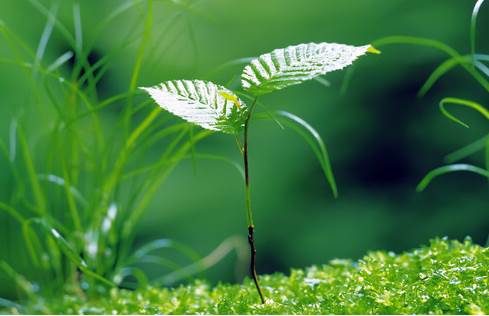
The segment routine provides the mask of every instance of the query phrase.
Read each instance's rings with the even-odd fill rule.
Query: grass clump
[[[489,278],[489,249],[474,244],[469,238],[462,242],[436,238],[428,245],[400,254],[380,251],[371,253],[356,262],[348,260],[333,260],[327,265],[310,267],[304,270],[292,270],[290,275],[277,274],[262,276],[262,286],[267,299],[265,304],[260,304],[254,293],[255,289],[251,279],[236,285],[222,284],[212,287],[201,281],[171,289],[148,288],[134,291],[113,289],[104,296],[89,297],[70,295],[48,301],[38,300],[21,312],[38,313],[43,312],[69,314],[101,313],[106,314],[254,314],[454,314],[477,314],[489,312]]]

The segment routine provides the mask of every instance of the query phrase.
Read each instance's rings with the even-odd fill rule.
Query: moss
[[[221,284],[213,288],[201,281],[174,289],[149,288],[135,291],[112,289],[106,297],[82,298],[78,296],[66,295],[61,299],[41,300],[32,303],[25,312],[36,313],[43,311],[66,314],[78,313],[133,314],[292,314],[460,314],[489,313],[489,249],[474,244],[468,239],[462,242],[436,239],[428,245],[399,255],[389,252],[373,252],[356,262],[345,260],[333,260],[328,265],[314,266],[304,270],[292,270],[289,276],[281,274],[266,275],[261,277],[262,286],[267,299],[267,304],[260,304],[253,283],[249,280],[237,285]]]

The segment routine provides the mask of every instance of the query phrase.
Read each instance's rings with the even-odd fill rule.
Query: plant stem
[[[257,99],[256,97],[250,108],[247,118],[245,122],[244,131],[244,139],[243,152],[245,175],[245,183],[246,205],[247,209],[248,229],[248,240],[250,248],[250,273],[252,277],[254,282],[262,304],[266,303],[261,289],[256,271],[256,250],[254,242],[254,232],[253,215],[251,207],[251,200],[250,187],[249,174],[248,151],[248,129],[251,118],[256,104]]]

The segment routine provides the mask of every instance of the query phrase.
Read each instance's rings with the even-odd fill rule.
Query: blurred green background
[[[333,258],[358,258],[370,250],[381,249],[400,251],[417,246],[436,236],[460,239],[470,235],[477,243],[485,243],[489,230],[489,205],[487,181],[475,175],[459,173],[439,178],[423,193],[415,193],[416,184],[431,169],[443,164],[443,156],[488,133],[484,121],[477,114],[461,111],[472,128],[465,129],[449,121],[439,113],[436,103],[445,96],[465,98],[488,104],[488,95],[463,71],[457,68],[437,83],[425,98],[417,98],[416,93],[428,76],[446,57],[433,49],[402,45],[382,47],[382,55],[363,58],[356,65],[349,84],[345,86],[345,72],[337,72],[325,77],[332,82],[330,88],[311,82],[262,97],[262,101],[271,109],[283,109],[301,116],[319,131],[328,147],[339,188],[339,199],[333,199],[319,165],[309,147],[293,132],[281,129],[271,122],[253,121],[250,137],[251,178],[258,253],[258,269],[259,273],[288,272],[290,268],[326,263]],[[241,71],[241,66],[230,67],[216,73],[215,69],[225,62],[266,52],[293,44],[324,41],[363,45],[388,35],[408,35],[434,38],[468,54],[470,14],[475,1],[445,0],[426,1],[418,0],[265,0],[237,0],[160,1],[154,3],[155,17],[150,49],[145,55],[139,85],[152,85],[167,79],[196,78],[209,79],[225,84]],[[205,256],[229,236],[247,237],[242,178],[229,164],[213,161],[197,160],[195,169],[190,161],[182,162],[164,183],[138,226],[135,245],[157,238],[168,238],[188,245]],[[80,2],[84,40],[97,40],[90,57],[94,62],[122,41],[130,30],[142,33],[145,3],[135,7],[100,32],[94,27],[102,18],[111,14],[121,2],[84,0]],[[30,92],[28,83],[17,66],[0,64],[0,137],[7,142],[12,118],[29,111],[30,107],[25,101]],[[2,0],[0,4],[0,19],[35,49],[47,20],[26,0]],[[135,41],[116,54],[109,70],[96,88],[102,99],[127,89],[139,42]],[[29,270],[28,262],[14,259],[24,243],[11,238],[14,221],[0,214],[0,257],[18,268],[20,272]],[[226,156],[241,163],[239,154],[231,137],[215,134],[197,146],[198,151]],[[212,281],[235,282],[236,255],[230,255],[207,271],[206,276]],[[478,51],[489,52],[489,8],[483,7],[479,19]],[[46,49],[46,59],[51,61],[71,47],[55,29]],[[59,2],[59,18],[72,30],[72,0]],[[10,51],[0,38],[0,57],[9,57]],[[465,161],[482,166],[483,153]],[[8,282],[1,282],[0,293],[12,295]],[[31,117],[29,129],[36,134],[37,121]],[[0,164],[0,178],[8,166]],[[46,110],[45,121],[49,122],[51,112]],[[113,108],[113,116],[122,110]],[[49,8],[51,1],[42,1]],[[39,124],[39,134],[45,124]],[[10,185],[0,180],[0,186]]]

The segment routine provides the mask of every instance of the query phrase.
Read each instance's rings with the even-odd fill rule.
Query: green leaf
[[[318,132],[309,124],[301,118],[291,113],[284,111],[274,111],[273,114],[274,118],[284,125],[290,128],[298,134],[309,144],[320,164],[326,178],[331,188],[334,197],[338,197],[338,192],[336,183],[326,146]]]
[[[53,238],[62,253],[85,274],[111,287],[115,285],[113,283],[102,276],[90,270],[87,264],[78,254],[78,252],[74,245],[73,245],[66,240],[57,229],[52,226],[44,219],[33,219],[33,222],[38,224],[43,230]]]
[[[441,175],[454,172],[463,171],[475,173],[485,177],[489,178],[489,171],[476,166],[471,165],[467,164],[453,164],[451,165],[443,166],[435,169],[431,171],[421,180],[416,189],[419,192],[423,191],[430,183],[433,179]]]
[[[224,87],[208,81],[196,80],[174,80],[164,82],[159,85],[152,87],[142,87],[155,101],[159,106],[189,122],[196,124],[206,129],[233,134],[237,133],[243,128],[247,113],[247,107],[233,92]]]
[[[472,55],[474,55],[476,51],[476,40],[477,20],[480,9],[483,4],[485,0],[479,0],[475,3],[471,17],[470,30],[470,46]]]
[[[428,47],[436,49],[443,52],[459,62],[458,63],[487,91],[489,91],[489,81],[484,78],[475,68],[467,64],[460,61],[463,57],[456,50],[442,42],[428,38],[417,37],[409,36],[388,36],[390,37],[385,37],[372,42],[373,45],[377,47],[382,47],[387,45],[398,44],[404,44]],[[427,92],[426,87],[424,87],[424,90],[420,91],[420,95]],[[448,67],[451,65],[444,65],[444,67]]]
[[[0,297],[0,306],[5,308],[12,309],[22,310],[24,308],[23,306],[16,303],[10,300],[3,298]]]
[[[375,53],[380,53],[375,49],[369,45],[359,47],[341,44],[331,43],[311,43],[307,44],[302,44],[281,49],[276,49],[270,53],[264,54],[253,60],[244,69],[241,78],[242,85],[244,89],[255,95],[261,95],[309,80],[333,71],[342,69],[351,64],[359,57],[368,52]]]
[[[34,287],[32,283],[27,280],[24,276],[20,274],[6,262],[2,260],[1,262],[0,260],[0,271],[2,271],[10,278],[11,278],[22,291],[30,297],[33,298],[34,296]],[[0,306],[8,304],[8,302],[4,299],[2,299],[2,304],[0,304]]]
[[[488,134],[483,137],[447,155],[446,154],[445,161],[448,163],[453,163],[465,158],[479,151],[484,149],[487,145],[489,141],[489,134]]]
[[[441,100],[439,104],[440,110],[444,116],[453,121],[463,126],[468,128],[469,126],[465,123],[450,113],[445,107],[446,104],[453,104],[463,106],[474,109],[482,115],[489,120],[489,111],[483,106],[475,102],[468,100],[448,97]]]

